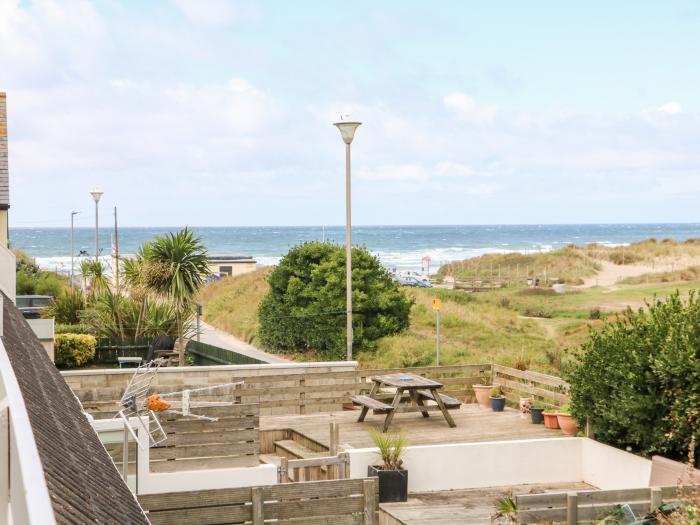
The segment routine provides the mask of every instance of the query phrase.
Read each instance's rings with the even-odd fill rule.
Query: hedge
[[[55,335],[55,361],[56,365],[70,368],[82,365],[94,358],[96,350],[96,339],[93,335],[64,333]]]

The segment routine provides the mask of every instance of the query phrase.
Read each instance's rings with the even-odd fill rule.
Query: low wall
[[[434,491],[530,484],[585,482],[600,488],[627,488],[647,486],[651,462],[642,458],[595,442],[586,438],[568,438],[562,438],[420,446],[407,447],[404,453],[404,465],[409,470],[408,487],[410,492]],[[379,463],[378,449],[373,448],[347,450],[350,460],[350,478],[366,478],[368,465]]]

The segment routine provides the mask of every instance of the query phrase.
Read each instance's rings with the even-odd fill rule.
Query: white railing
[[[42,466],[24,401],[12,367],[2,341],[0,341],[0,522],[16,525],[54,525],[55,521]],[[9,457],[9,461],[4,460]]]

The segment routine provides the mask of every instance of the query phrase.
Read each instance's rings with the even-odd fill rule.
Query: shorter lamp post
[[[99,208],[98,204],[103,194],[103,192],[96,189],[91,192],[91,194],[95,203],[95,260],[99,262]]]

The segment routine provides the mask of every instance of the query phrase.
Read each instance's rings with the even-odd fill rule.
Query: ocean
[[[682,240],[700,236],[700,224],[619,224],[519,225],[377,226],[353,226],[353,245],[365,245],[371,252],[377,255],[386,267],[401,270],[421,270],[424,256],[430,257],[430,273],[434,272],[441,264],[489,253],[547,251],[570,244],[602,243],[608,245],[622,245],[652,237]],[[274,264],[293,246],[304,241],[321,240],[344,243],[344,227],[294,226],[290,227],[194,227],[210,253],[252,255],[261,266]],[[70,228],[12,228],[10,232],[11,247],[26,251],[43,268],[66,273],[70,272]],[[119,229],[119,247],[121,253],[134,253],[138,246],[156,236],[179,228],[159,227],[127,227]],[[94,228],[75,228],[74,233],[75,256],[82,250],[90,256],[94,256]],[[106,263],[112,250],[113,229],[100,228],[100,249]]]

